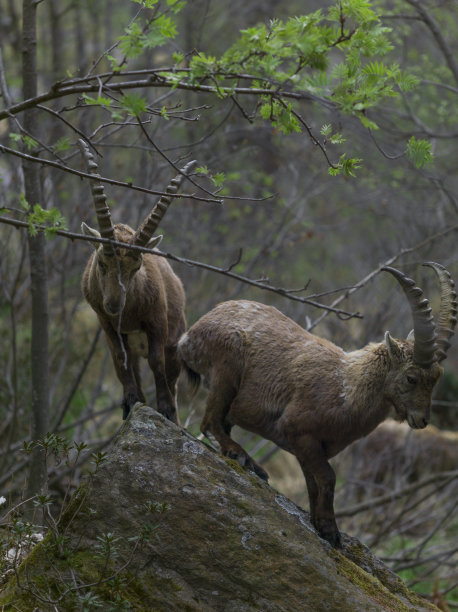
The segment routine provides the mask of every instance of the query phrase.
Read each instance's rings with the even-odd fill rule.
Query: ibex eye
[[[407,378],[407,382],[408,380],[409,384],[415,385],[417,383],[417,379],[414,377],[408,375]]]
[[[100,267],[101,272],[105,273],[107,269],[107,267],[105,263],[99,258],[97,262],[98,264],[99,269]]]

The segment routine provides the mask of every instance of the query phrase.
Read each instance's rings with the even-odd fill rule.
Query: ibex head
[[[166,189],[167,195],[163,195],[154,207],[152,211],[135,232],[129,226],[122,224],[113,225],[103,185],[97,178],[99,176],[96,162],[86,143],[80,139],[78,143],[86,162],[89,172],[94,178],[91,182],[91,188],[95,210],[100,231],[90,227],[84,221],[81,226],[82,231],[85,235],[152,249],[160,243],[163,235],[153,236],[153,235],[177,192],[184,178],[195,167],[196,161],[191,161],[182,169],[181,173],[173,179]],[[143,259],[143,254],[138,251],[105,243],[92,242],[96,251],[91,265],[95,266],[100,288],[103,298],[103,308],[108,315],[115,316],[122,312],[125,305],[126,296],[133,279],[142,267]]]
[[[427,299],[423,298],[423,291],[415,286],[415,282],[394,268],[384,267],[383,270],[388,271],[398,280],[409,302],[413,316],[414,328],[405,341],[396,341],[386,331],[385,340],[391,367],[386,393],[388,398],[394,406],[397,416],[401,421],[406,419],[411,428],[418,429],[425,428],[429,421],[432,391],[443,371],[439,363],[445,359],[456,322],[457,304],[454,283],[446,269],[438,263],[429,262],[424,264],[434,269],[440,281],[440,308],[437,326],[435,325]]]

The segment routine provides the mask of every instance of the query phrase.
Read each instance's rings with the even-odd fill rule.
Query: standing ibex
[[[209,391],[201,432],[217,439],[224,455],[234,458],[266,480],[268,475],[230,436],[232,426],[236,425],[265,437],[297,457],[305,477],[309,496],[311,521],[319,533],[333,545],[339,545],[340,539],[333,508],[335,474],[328,461],[353,441],[366,435],[385,419],[393,406],[399,421],[406,419],[413,429],[425,428],[429,420],[432,391],[443,371],[439,364],[445,357],[456,321],[456,293],[449,273],[440,264],[428,263],[437,273],[442,291],[437,330],[427,301],[413,281],[394,268],[384,268],[398,280],[408,299],[413,314],[414,330],[406,340],[395,340],[386,332],[384,342],[370,344],[359,350],[347,353],[332,343],[309,333],[274,308],[250,301],[230,301],[219,304],[192,326],[179,342],[178,353],[196,387],[203,375]]]
[[[177,423],[176,400],[176,382],[180,372],[180,364],[176,350],[178,340],[186,328],[184,313],[185,298],[182,283],[164,258],[147,253],[106,243],[94,242],[95,252],[91,255],[82,278],[82,289],[84,296],[95,312],[106,335],[118,378],[123,386],[123,419],[137,401],[146,401],[141,388],[139,357],[146,357],[155,379],[158,412]],[[162,197],[136,232],[124,224],[112,225],[103,185],[98,179],[97,166],[86,143],[80,139],[79,144],[92,177],[91,188],[100,232],[89,227],[83,222],[81,227],[84,234],[151,249],[159,244],[163,236],[152,236],[186,175],[196,162],[189,162],[179,175],[173,179]]]

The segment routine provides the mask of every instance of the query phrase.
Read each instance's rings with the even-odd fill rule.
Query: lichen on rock
[[[168,611],[275,612],[297,610],[379,611],[384,610],[438,610],[435,606],[408,590],[402,581],[353,538],[343,535],[343,550],[337,551],[315,533],[306,513],[255,476],[226,460],[188,433],[165,419],[152,408],[142,405],[135,409],[121,428],[100,468],[75,496],[63,520],[69,553],[63,559],[57,547],[45,541],[40,543],[19,570],[19,584],[14,577],[0,595],[0,605],[25,611],[34,609],[32,587],[42,595],[39,610],[55,610],[52,603],[76,582],[82,586],[66,595],[66,602],[90,589],[106,606],[117,593],[112,583],[118,581],[131,610]],[[105,569],[101,543],[108,533],[115,540],[116,554]],[[149,529],[152,536],[142,540],[142,536]]]

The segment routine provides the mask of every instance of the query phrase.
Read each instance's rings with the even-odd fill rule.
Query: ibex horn
[[[171,181],[166,190],[166,195],[162,195],[150,214],[135,233],[131,240],[131,243],[144,248],[153,235],[164,216],[175,195],[180,187],[184,179],[191,171],[195,166],[197,162],[194,160],[188,163],[175,178]]]
[[[436,359],[436,328],[427,299],[423,297],[423,292],[420,288],[415,286],[415,281],[409,278],[401,272],[391,267],[383,267],[382,270],[386,271],[393,275],[398,281],[402,288],[409,302],[412,313],[414,325],[414,343],[413,362],[424,369],[428,369]]]
[[[440,264],[433,262],[426,262],[422,265],[428,266],[434,269],[439,279],[440,285],[440,307],[437,324],[437,343],[438,347],[436,351],[437,362],[440,362],[446,358],[446,354],[451,345],[450,340],[454,333],[454,329],[457,322],[457,294],[454,289],[455,284],[446,268]]]
[[[96,179],[100,177],[98,173],[98,167],[93,155],[90,150],[85,140],[79,139],[78,144],[86,163],[88,172],[95,178],[91,180],[91,189],[95,210],[100,231],[101,237],[106,239],[115,240],[114,230],[111,218],[111,214],[108,206],[103,184]],[[103,250],[106,255],[113,255],[112,247],[108,244],[103,244]]]

